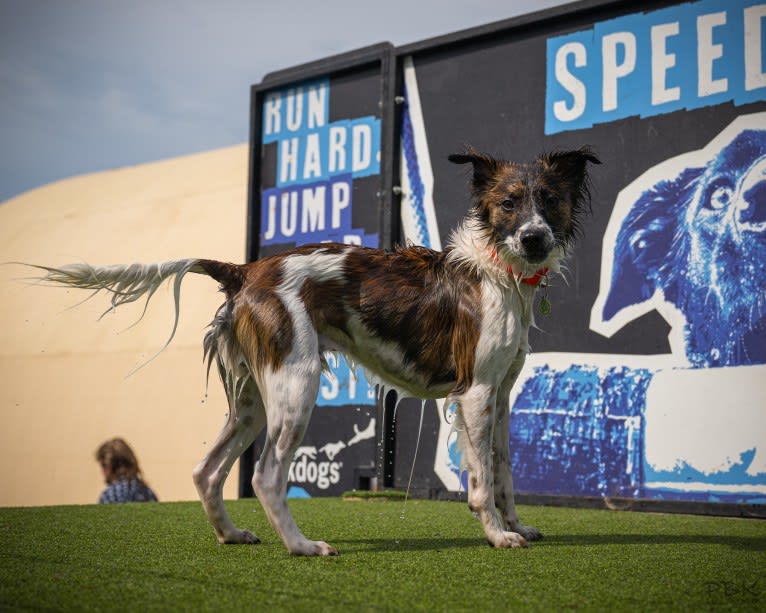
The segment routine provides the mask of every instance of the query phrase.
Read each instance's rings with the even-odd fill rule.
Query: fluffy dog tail
[[[147,364],[165,350],[175,336],[180,314],[180,289],[184,276],[190,272],[207,275],[219,282],[222,290],[230,297],[237,293],[244,282],[245,274],[242,266],[213,260],[197,259],[184,259],[150,264],[136,264],[95,267],[85,263],[72,264],[57,268],[35,265],[29,265],[46,272],[35,280],[42,284],[57,286],[66,286],[93,291],[91,297],[103,290],[111,294],[111,306],[100,317],[124,304],[133,302],[145,296],[146,300],[142,314],[137,323],[142,319],[154,294],[163,283],[172,279],[175,311],[174,323],[170,336],[164,345],[157,353],[131,373]]]

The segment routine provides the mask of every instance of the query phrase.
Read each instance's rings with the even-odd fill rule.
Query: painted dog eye
[[[706,204],[707,208],[714,210],[720,210],[728,207],[731,202],[733,191],[729,186],[720,186],[714,189],[707,200]]]

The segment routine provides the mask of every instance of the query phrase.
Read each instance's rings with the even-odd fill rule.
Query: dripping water
[[[419,423],[418,431],[415,450],[413,458],[403,505],[402,510],[400,515],[400,519],[404,520],[405,516],[406,506],[408,499],[417,458],[422,431],[425,404],[427,400],[421,400],[421,405]]]
[[[378,447],[378,465],[381,467],[379,473],[381,482],[377,484],[377,488],[383,488],[385,481],[385,455],[384,448],[386,432],[386,422],[385,418],[386,412],[386,393],[387,391],[382,384],[378,384],[379,404],[382,409],[381,422],[381,438]]]

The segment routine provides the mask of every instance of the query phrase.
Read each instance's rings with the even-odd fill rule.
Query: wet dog
[[[286,497],[289,467],[308,426],[327,352],[343,353],[350,363],[361,365],[382,383],[416,398],[443,398],[456,407],[456,427],[468,477],[468,504],[480,519],[490,545],[497,547],[522,547],[541,536],[537,529],[521,524],[515,510],[508,444],[509,392],[526,358],[535,292],[566,255],[580,227],[580,219],[590,200],[587,164],[599,162],[589,149],[546,154],[527,164],[512,163],[469,150],[449,157],[456,164],[472,164],[472,206],[442,253],[413,245],[389,251],[336,244],[308,245],[242,266],[198,258],[156,264],[101,267],[77,265],[45,269],[45,282],[111,292],[113,307],[150,295],[167,279],[174,279],[177,308],[181,281],[189,271],[217,279],[226,297],[203,341],[209,368],[214,362],[225,386],[230,408],[226,424],[210,452],[194,470],[193,478],[209,520],[220,543],[258,543],[253,533],[234,526],[221,499],[224,480],[238,456],[266,426],[265,445],[251,482],[271,524],[291,554],[332,556],[338,552],[325,542],[306,539],[291,516]]]

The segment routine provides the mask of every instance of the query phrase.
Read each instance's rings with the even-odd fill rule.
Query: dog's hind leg
[[[287,504],[287,488],[289,468],[296,450],[300,445],[308,425],[317,394],[321,369],[318,352],[314,351],[312,355],[303,354],[298,358],[295,351],[278,370],[264,375],[264,395],[267,418],[267,434],[262,455],[256,466],[252,484],[272,526],[284,543],[290,553],[297,555],[337,555],[337,550],[322,541],[312,541],[306,538],[295,523]]]
[[[520,353],[512,365],[498,393],[497,406],[497,412],[493,438],[494,482],[495,501],[506,528],[511,531],[520,534],[527,540],[533,541],[542,538],[542,534],[533,527],[524,525],[519,520],[515,506],[512,473],[509,456],[509,398],[511,389],[517,378],[524,363],[525,353]]]
[[[244,452],[263,428],[266,422],[264,408],[260,393],[252,378],[247,377],[238,393],[229,395],[230,406],[227,421],[209,453],[197,466],[193,472],[193,479],[209,521],[213,527],[220,544],[253,544],[261,541],[249,531],[238,529],[233,523],[225,507],[223,500],[223,485],[235,460]]]

